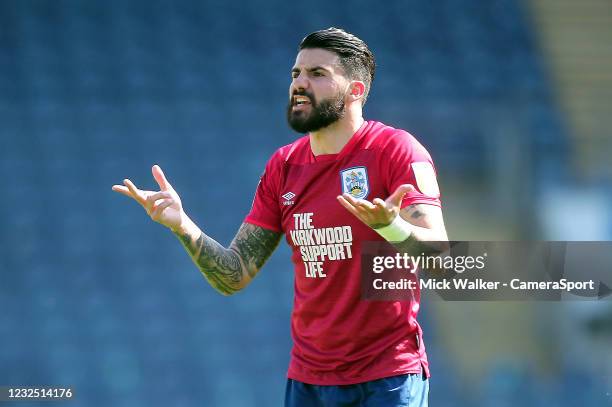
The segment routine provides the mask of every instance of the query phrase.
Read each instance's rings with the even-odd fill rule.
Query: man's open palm
[[[398,215],[400,211],[403,198],[406,194],[415,190],[414,186],[410,184],[402,184],[384,201],[380,198],[376,198],[371,202],[364,199],[356,199],[347,193],[337,196],[339,203],[360,220],[367,225],[373,228],[379,228],[389,225]]]
[[[175,231],[180,225],[185,216],[182,206],[180,198],[165,176],[162,170],[158,165],[153,165],[152,170],[153,176],[160,187],[160,191],[151,191],[138,189],[129,179],[125,179],[122,185],[113,185],[112,190],[120,193],[134,199],[144,208],[151,219]]]

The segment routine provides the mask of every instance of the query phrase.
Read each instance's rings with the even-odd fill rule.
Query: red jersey
[[[373,121],[366,121],[338,154],[313,156],[308,135],[277,150],[268,162],[257,189],[252,208],[244,221],[277,232],[284,232],[291,249],[295,272],[295,288],[291,327],[294,344],[288,374],[289,378],[314,385],[336,385],[353,384],[401,374],[424,372],[430,377],[421,328],[415,319],[419,308],[420,293],[411,301],[365,301],[361,299],[361,270],[360,247],[362,241],[382,241],[379,235],[341,206],[336,197],[345,192],[370,201],[377,197],[385,199],[400,185],[408,182],[419,190],[406,194],[401,207],[416,203],[440,205],[438,193],[426,195],[418,174],[425,167],[434,170],[431,157],[422,145],[407,132]]]

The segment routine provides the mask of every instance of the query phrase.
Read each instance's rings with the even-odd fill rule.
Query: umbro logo
[[[293,192],[289,192],[281,196],[283,198],[286,200],[290,200],[294,198],[296,196]]]
[[[292,192],[287,192],[281,196],[284,200],[283,205],[287,206],[288,205],[292,205],[296,202],[293,201],[293,198],[297,195]]]

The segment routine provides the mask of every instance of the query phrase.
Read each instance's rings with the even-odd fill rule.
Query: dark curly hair
[[[339,57],[340,63],[349,79],[363,81],[366,87],[363,102],[365,103],[374,78],[375,68],[375,61],[374,56],[364,41],[352,34],[338,28],[331,27],[326,29],[313,32],[306,36],[301,42],[299,46],[299,50],[316,48],[324,49],[334,53]]]

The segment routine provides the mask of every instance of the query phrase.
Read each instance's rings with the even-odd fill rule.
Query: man
[[[360,297],[360,251],[362,242],[387,240],[408,251],[419,242],[447,241],[433,164],[427,151],[408,133],[363,118],[362,109],[373,81],[375,66],[374,57],[362,40],[340,29],[330,28],[312,33],[302,40],[292,72],[287,117],[290,127],[307,135],[276,151],[267,164],[258,186],[252,208],[229,247],[225,248],[201,231],[186,214],[179,197],[157,165],[151,169],[161,191],[142,191],[126,178],[123,186],[115,185],[112,189],[139,201],[152,219],[172,229],[209,283],[222,294],[230,295],[246,287],[276,248],[283,234],[293,251],[292,260],[295,265],[295,298],[292,316],[292,335],[294,340],[286,390],[285,406],[427,406],[429,369],[420,327],[416,321],[419,301],[363,301]]]

